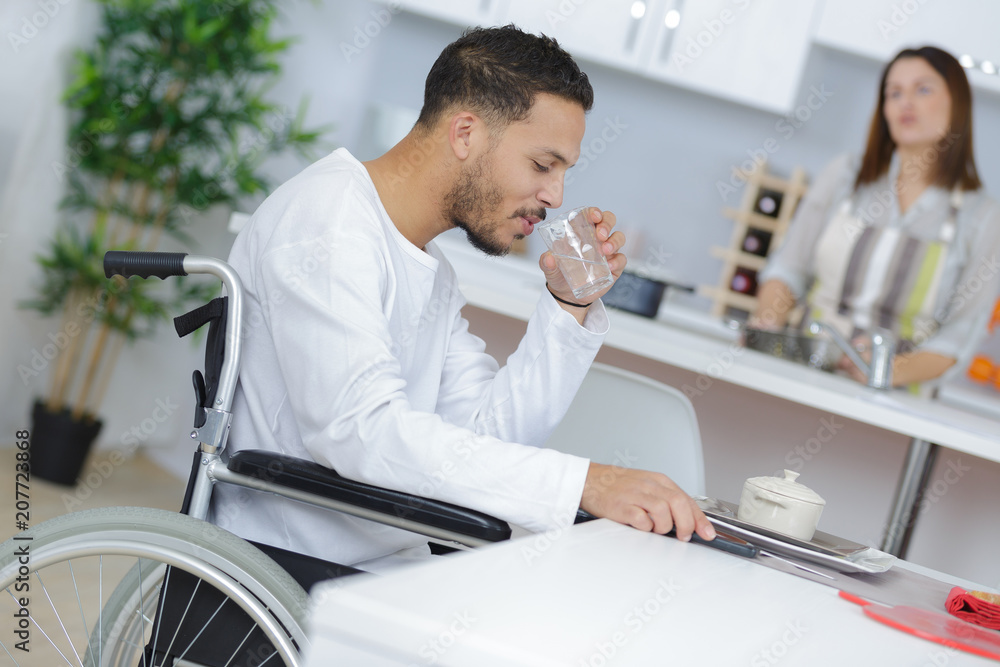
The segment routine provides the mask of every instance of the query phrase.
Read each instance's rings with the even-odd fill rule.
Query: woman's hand
[[[928,351],[918,351],[895,355],[892,362],[892,387],[899,387],[935,379],[939,377],[956,363],[955,358]],[[868,376],[851,361],[845,354],[838,363],[838,368],[853,379],[863,384],[868,384]],[[860,357],[867,363],[871,363],[870,338],[866,336],[859,336],[851,340],[852,346],[857,350]]]
[[[747,321],[747,326],[758,329],[774,331],[781,331],[787,323],[790,311],[794,308],[796,300],[791,291],[785,283],[775,278],[764,283],[760,288],[757,295],[758,305],[756,310]]]

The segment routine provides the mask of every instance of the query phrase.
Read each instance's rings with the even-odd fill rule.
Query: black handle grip
[[[115,275],[121,275],[125,277],[138,276],[145,279],[153,276],[162,279],[173,276],[183,276],[187,275],[183,267],[183,261],[187,253],[147,252],[133,251],[107,251],[104,257],[104,269],[106,277],[110,278]]]
[[[759,551],[758,547],[750,543],[728,535],[718,534],[716,538],[710,541],[703,539],[697,533],[693,533],[690,541],[700,544],[740,556],[748,558],[754,558],[758,555]]]

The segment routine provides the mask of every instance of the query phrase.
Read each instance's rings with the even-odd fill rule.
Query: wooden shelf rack
[[[738,169],[735,176],[746,183],[739,208],[725,207],[722,214],[734,222],[730,244],[726,247],[712,246],[709,255],[723,261],[718,284],[713,286],[700,286],[698,293],[713,300],[712,314],[716,316],[743,319],[757,308],[756,287],[749,293],[733,290],[733,282],[739,269],[755,274],[767,265],[767,256],[745,252],[743,248],[744,240],[753,229],[772,234],[767,250],[768,256],[780,246],[799,202],[807,190],[805,171],[800,167],[796,167],[789,178],[785,179],[768,173],[766,162],[749,173]],[[776,210],[770,215],[755,210],[762,196],[769,192],[779,194],[781,198]]]

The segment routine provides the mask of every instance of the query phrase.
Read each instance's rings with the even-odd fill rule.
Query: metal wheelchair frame
[[[159,591],[166,589],[171,577],[194,576],[196,592],[202,580],[221,591],[223,599],[210,622],[229,599],[254,623],[236,650],[241,652],[257,626],[276,651],[255,664],[270,664],[276,654],[288,667],[296,667],[308,641],[304,629],[306,598],[303,588],[267,555],[245,540],[205,522],[215,483],[224,483],[273,494],[414,532],[465,549],[510,538],[510,526],[495,517],[445,503],[349,480],[316,463],[264,452],[242,451],[224,459],[242,353],[243,289],[236,271],[219,259],[198,255],[112,251],[105,255],[105,274],[161,278],[204,273],[222,280],[228,299],[224,354],[217,388],[201,408],[190,437],[198,443],[181,514],[145,508],[102,508],[67,515],[39,524],[0,545],[0,586],[15,600],[14,613],[26,616],[71,667],[225,667],[190,660],[186,653],[163,658],[148,646],[162,631],[154,616],[166,607]],[[126,556],[137,560],[108,599],[98,593],[98,621],[89,623],[77,591],[84,636],[74,641],[47,588],[46,594],[70,647],[57,646],[58,632],[44,628],[15,593],[16,582],[29,570],[41,583],[41,571],[68,563],[75,589],[80,589],[72,562],[97,556],[102,567],[106,555]],[[15,555],[31,544],[31,566],[26,571]],[[197,630],[193,641],[211,642],[204,626]],[[181,630],[173,627],[169,650],[176,642]],[[20,664],[1,638],[0,649]],[[193,603],[181,610],[186,617]]]

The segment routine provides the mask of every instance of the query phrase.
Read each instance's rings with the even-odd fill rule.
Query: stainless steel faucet
[[[814,321],[809,324],[810,333],[818,334],[825,330],[835,343],[868,378],[867,385],[874,388],[883,389],[892,388],[892,372],[896,341],[892,332],[880,328],[873,331],[871,335],[872,349],[872,355],[870,363],[863,360],[857,352],[843,336],[834,327],[822,322]]]

